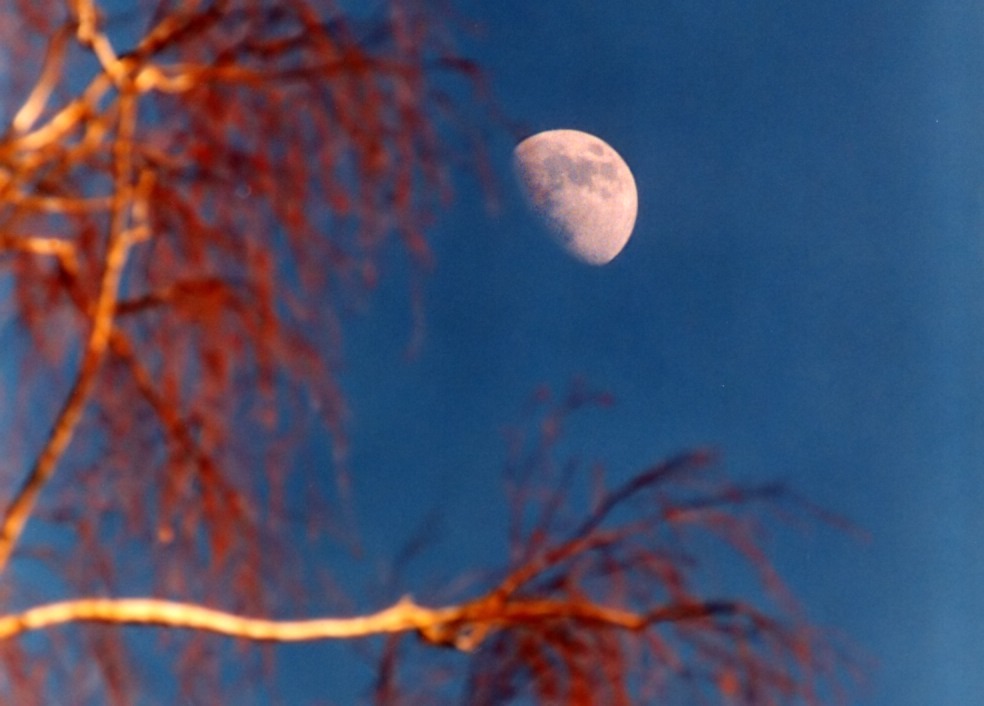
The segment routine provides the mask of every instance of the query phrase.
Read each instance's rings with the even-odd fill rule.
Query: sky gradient
[[[577,429],[575,446],[587,458],[604,460],[616,478],[692,444],[717,447],[729,473],[740,479],[780,478],[818,504],[851,518],[871,535],[867,543],[829,531],[779,537],[776,549],[781,568],[817,623],[845,633],[878,665],[856,703],[875,706],[975,703],[984,692],[984,536],[982,466],[984,455],[984,191],[984,8],[973,2],[847,2],[782,5],[763,2],[504,2],[463,5],[477,32],[473,48],[505,112],[524,126],[522,135],[496,134],[488,146],[502,187],[500,208],[489,211],[483,191],[466,180],[434,234],[437,267],[426,282],[424,344],[409,362],[402,356],[412,330],[402,282],[384,283],[349,340],[354,459],[371,541],[382,547],[417,524],[430,506],[442,507],[447,536],[435,550],[450,571],[496,551],[503,446],[500,432],[540,382],[561,389],[574,375],[613,392],[619,404]],[[595,133],[618,150],[632,168],[640,193],[635,233],[620,256],[605,268],[591,268],[564,255],[525,207],[510,173],[510,153],[517,137],[556,127]]]

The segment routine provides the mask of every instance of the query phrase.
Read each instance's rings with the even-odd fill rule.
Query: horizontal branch
[[[5,198],[7,204],[18,207],[25,210],[48,213],[68,214],[87,213],[109,211],[113,203],[112,196],[87,197],[44,196],[16,193]]]
[[[0,254],[4,251],[14,251],[44,255],[52,255],[66,259],[74,259],[75,253],[75,247],[73,243],[60,238],[45,236],[13,236],[0,234]]]
[[[466,651],[474,649],[483,637],[498,629],[549,623],[564,620],[629,631],[639,631],[660,623],[699,620],[722,615],[737,616],[749,612],[740,605],[728,602],[698,602],[668,605],[646,613],[637,613],[584,601],[540,599],[521,599],[503,603],[490,595],[472,602],[437,608],[423,607],[406,596],[389,608],[364,616],[283,620],[248,617],[195,604],[150,598],[82,598],[38,606],[19,613],[0,616],[0,641],[25,633],[70,623],[97,623],[123,625],[150,625],[169,628],[198,630],[256,641],[288,642],[359,638],[377,635],[416,631],[428,642],[453,646]]]
[[[424,629],[430,626],[452,622],[460,617],[460,608],[433,609],[420,606],[405,598],[389,608],[370,615],[345,618],[324,618],[301,620],[274,620],[246,617],[193,604],[148,598],[84,598],[39,606],[20,613],[0,617],[0,641],[24,633],[63,624],[82,622],[127,625],[153,625],[172,628],[200,630],[258,641],[304,641],[351,638]]]

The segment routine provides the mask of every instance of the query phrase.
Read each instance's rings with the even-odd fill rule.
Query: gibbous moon
[[[544,221],[558,243],[576,258],[592,265],[603,265],[611,261],[624,247],[632,233],[637,213],[637,192],[634,178],[627,164],[615,150],[598,137],[577,130],[561,129],[538,133],[520,142],[514,150],[514,163],[519,181],[533,209]]]

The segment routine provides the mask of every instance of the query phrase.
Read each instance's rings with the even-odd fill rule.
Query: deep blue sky
[[[384,284],[349,344],[356,483],[370,546],[382,548],[440,506],[449,537],[433,550],[448,571],[494,561],[503,444],[499,431],[541,381],[561,387],[576,374],[614,392],[619,405],[578,431],[577,445],[587,457],[605,459],[616,477],[691,444],[719,447],[728,472],[739,478],[780,478],[827,508],[847,515],[871,533],[868,544],[832,533],[781,538],[779,563],[818,623],[845,632],[879,664],[859,705],[976,704],[984,693],[984,483],[984,6],[970,0],[799,3],[634,1],[474,2],[464,9],[483,33],[473,46],[504,110],[533,131],[572,127],[599,135],[623,154],[638,182],[640,213],[633,239],[612,265],[596,269],[571,260],[552,244],[524,206],[508,169],[513,137],[502,131],[489,144],[503,188],[501,211],[488,212],[481,191],[466,181],[434,233],[437,267],[426,283],[426,333],[418,357],[408,362],[402,355],[410,334],[404,283]]]

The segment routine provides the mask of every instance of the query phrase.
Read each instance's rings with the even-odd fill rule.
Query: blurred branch
[[[70,242],[57,237],[34,236],[11,236],[0,233],[0,253],[7,251],[12,251],[42,255],[48,255],[55,256],[65,264],[74,262],[76,254],[75,246]]]
[[[496,691],[525,677],[544,700],[566,691],[572,699],[600,704],[615,693],[623,695],[642,664],[641,652],[684,683],[729,699],[742,692],[745,703],[768,704],[793,703],[821,704],[818,685],[838,674],[840,656],[780,597],[773,570],[737,513],[740,508],[757,499],[771,504],[782,499],[781,488],[773,484],[747,489],[697,479],[707,453],[685,454],[644,471],[596,499],[586,520],[556,537],[555,527],[534,525],[552,535],[486,592],[473,599],[430,609],[407,597],[379,612],[354,617],[283,620],[256,618],[188,603],[148,598],[82,598],[38,607],[0,617],[0,641],[22,633],[69,623],[99,623],[197,630],[251,640],[280,642],[346,639],[414,633],[426,644],[475,654],[474,674],[486,674],[484,684],[497,684],[488,702],[507,701]],[[709,535],[726,534],[725,540],[756,572],[771,599],[762,604],[706,596],[681,531],[686,527]],[[383,665],[384,688],[376,695],[398,694],[395,644],[391,643]],[[635,498],[642,502],[622,517],[618,510]]]
[[[12,120],[12,127],[15,132],[22,133],[30,129],[43,112],[54,89],[61,77],[65,52],[71,33],[71,27],[65,25],[53,35],[50,39],[41,74],[32,91]]]
[[[98,294],[91,316],[91,327],[76,377],[43,447],[28,474],[5,508],[0,523],[0,574],[4,570],[43,489],[52,477],[61,458],[71,441],[93,389],[111,337],[121,280],[131,246],[148,236],[147,213],[147,199],[153,183],[152,173],[148,172],[141,176],[139,186],[134,184],[133,161],[133,144],[138,112],[137,95],[123,87],[120,92],[118,122],[113,147],[113,190],[107,246]],[[108,40],[91,26],[94,10],[89,2],[79,0],[80,23],[79,36],[92,43],[107,60],[115,55],[108,46]]]

